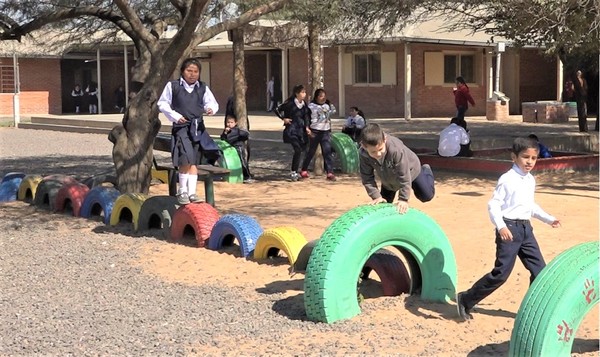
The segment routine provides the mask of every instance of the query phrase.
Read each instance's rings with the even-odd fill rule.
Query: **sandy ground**
[[[528,287],[529,275],[519,261],[508,282],[476,307],[473,321],[461,322],[457,317],[454,302],[448,305],[427,303],[411,296],[383,297],[376,293],[362,305],[362,314],[351,320],[371,327],[359,330],[358,337],[325,334],[306,336],[300,332],[289,335],[290,343],[301,345],[325,339],[334,339],[345,347],[339,351],[370,354],[443,355],[503,355],[507,353],[515,316]],[[347,210],[367,202],[368,198],[357,177],[346,176],[331,184],[320,177],[294,183],[283,180],[261,181],[251,185],[235,186],[225,183],[217,183],[216,192],[217,207],[221,215],[233,212],[247,214],[256,218],[264,229],[282,226],[293,226],[300,230],[308,240],[318,239],[328,225]],[[487,214],[487,202],[496,183],[492,178],[479,178],[447,173],[438,173],[435,200],[425,204],[412,199],[411,206],[431,216],[445,231],[453,248],[458,269],[458,291],[464,290],[492,268],[495,251],[493,229]],[[259,294],[263,291],[278,291],[302,304],[303,278],[301,274],[290,277],[285,259],[264,263],[239,258],[235,248],[221,253],[174,244],[148,248],[140,261],[146,272],[165,279],[194,285],[209,280],[216,280],[230,286],[247,287]],[[565,250],[579,243],[598,240],[598,174],[562,173],[537,175],[538,185],[536,199],[539,205],[562,221],[562,227],[555,229],[539,221],[534,221],[534,230],[547,262]],[[598,306],[586,317],[577,332],[573,350],[574,355],[598,355]],[[413,336],[411,344],[393,347],[393,339],[400,334]],[[381,340],[381,348],[362,350],[361,340]],[[388,330],[392,321],[401,325],[402,331]],[[157,192],[164,190],[163,184],[152,188]],[[260,347],[248,353],[263,353]],[[436,346],[432,354],[430,343]]]

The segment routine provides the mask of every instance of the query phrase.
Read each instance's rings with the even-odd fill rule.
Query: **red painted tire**
[[[403,293],[410,293],[411,289],[411,279],[408,271],[399,256],[385,249],[380,249],[368,258],[362,270],[363,279],[367,279],[370,272],[375,270],[381,281],[384,296],[397,296]]]
[[[55,212],[64,212],[69,203],[72,210],[72,215],[79,218],[79,213],[85,197],[89,191],[89,187],[81,183],[67,183],[61,187],[56,195],[54,207]]]
[[[186,228],[190,227],[193,231],[198,245],[198,247],[204,247],[211,234],[212,229],[220,217],[219,214],[214,207],[207,203],[193,203],[179,207],[174,213],[171,228],[171,240],[175,242],[182,240],[186,231]]]

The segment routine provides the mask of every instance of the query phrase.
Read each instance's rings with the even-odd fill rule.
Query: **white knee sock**
[[[189,195],[196,194],[197,186],[197,175],[190,174],[189,176],[188,174],[188,193]]]
[[[179,173],[179,192],[187,192],[188,188],[188,179],[190,175],[186,174]]]

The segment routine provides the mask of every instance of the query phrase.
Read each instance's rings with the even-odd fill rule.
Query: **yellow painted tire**
[[[161,181],[163,183],[168,183],[168,173],[170,173],[166,170],[157,170],[154,168],[152,168],[151,173],[152,179],[155,180]]]
[[[126,194],[122,194],[116,199],[111,212],[110,221],[110,225],[113,226],[117,225],[121,220],[123,215],[126,211],[124,210],[127,209],[131,214],[131,218],[134,230],[138,230],[138,222],[140,210],[142,205],[149,195],[138,193],[130,193]]]
[[[42,181],[43,177],[40,175],[26,175],[22,180],[19,186],[17,197],[17,200],[28,202],[33,202],[39,183]]]
[[[258,238],[254,250],[254,259],[258,260],[262,260],[275,255],[281,250],[286,254],[291,265],[293,265],[298,257],[299,253],[307,242],[307,241],[303,234],[294,227],[284,226],[286,227],[278,227],[265,230]]]

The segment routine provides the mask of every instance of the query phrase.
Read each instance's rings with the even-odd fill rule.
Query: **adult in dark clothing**
[[[283,142],[291,144],[293,149],[293,154],[290,177],[292,181],[297,181],[300,177],[298,171],[302,154],[307,148],[309,128],[311,113],[305,101],[306,95],[306,88],[302,85],[296,85],[293,90],[293,95],[275,109],[275,113],[283,122],[284,127],[283,136]]]
[[[577,105],[577,109],[579,129],[580,132],[588,132],[587,121],[587,104],[588,86],[586,81],[581,70],[578,70],[576,74],[576,78],[574,82],[574,86],[575,90],[574,92]]]
[[[167,83],[157,103],[159,109],[173,124],[171,144],[171,152],[174,166],[178,168],[179,174],[179,188],[177,196],[179,204],[201,201],[196,195],[197,171],[196,165],[201,162],[202,154],[206,156],[209,162],[214,164],[219,157],[219,150],[216,144],[206,131],[203,119],[203,114],[212,115],[216,113],[219,107],[214,96],[206,84],[200,81],[201,62],[194,58],[187,58],[181,66],[181,78]]]
[[[247,152],[247,144],[249,137],[249,131],[242,129],[237,126],[237,119],[231,116],[226,119],[226,125],[220,137],[224,141],[228,142],[231,146],[235,148],[239,155],[242,167],[243,179],[243,183],[252,183],[254,181],[250,173]]]

